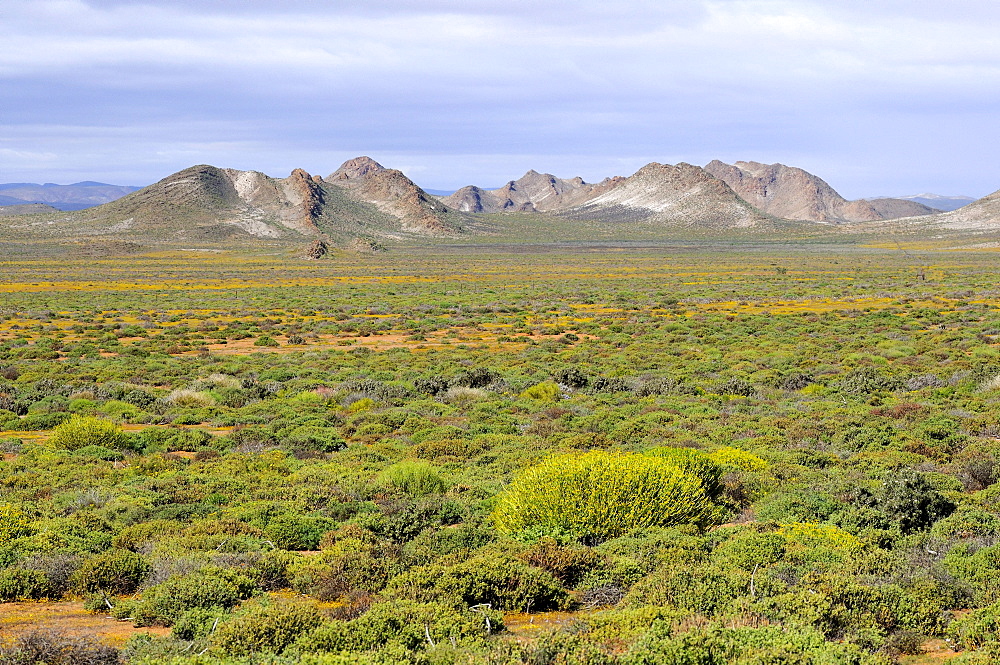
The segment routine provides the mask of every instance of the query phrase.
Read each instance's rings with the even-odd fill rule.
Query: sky
[[[989,0],[588,0],[542,2],[522,0],[142,0],[0,0],[0,182],[71,182],[90,180],[142,186],[201,162],[284,177],[295,167],[326,176],[351,156],[369,155],[388,167],[400,169],[425,188],[448,190],[470,184],[497,187],[530,169],[593,181],[632,173],[645,164],[749,160],[799,166],[823,178],[847,198],[922,193],[983,196],[1000,188],[1000,38],[1000,3]]]

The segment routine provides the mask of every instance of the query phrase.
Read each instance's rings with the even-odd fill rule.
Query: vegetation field
[[[181,249],[109,255],[39,251],[0,259],[0,661],[7,663],[342,663],[626,665],[992,663],[1000,656],[1000,302],[996,253],[826,245],[720,245],[404,246],[372,256],[342,252],[314,262],[262,245],[252,251]]]

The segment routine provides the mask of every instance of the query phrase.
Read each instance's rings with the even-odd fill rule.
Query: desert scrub
[[[69,450],[75,450],[89,446],[99,446],[110,449],[119,450],[131,450],[133,446],[132,438],[117,425],[109,421],[97,417],[73,415],[70,419],[55,427],[49,441],[54,447]]]
[[[100,592],[114,594],[126,594],[134,592],[153,569],[145,556],[126,549],[113,549],[86,560],[73,576],[74,585],[79,591],[91,593]]]
[[[18,507],[7,504],[5,505],[0,505],[0,546],[6,546],[10,541],[32,534],[31,522],[25,513]]]
[[[702,483],[696,476],[686,473],[669,460],[650,456],[604,451],[593,451],[588,453],[556,456],[522,472],[498,498],[492,519],[502,533],[512,533],[528,529],[567,534],[585,542],[599,542],[641,529],[689,523],[700,525],[712,524],[721,517],[719,508],[711,502]]]
[[[389,467],[381,474],[380,479],[383,483],[395,489],[415,497],[441,493],[445,491],[447,486],[435,467],[423,461],[417,460],[404,460]]]

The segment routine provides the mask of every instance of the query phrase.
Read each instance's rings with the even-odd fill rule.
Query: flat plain
[[[302,260],[284,246],[120,248],[87,254],[43,243],[0,260],[0,599],[0,622],[13,647],[35,623],[18,617],[62,608],[134,662],[208,662],[777,663],[990,662],[998,636],[1000,503],[994,498],[1000,473],[1000,295],[994,250],[941,251],[931,243],[794,241],[507,244],[476,239],[477,244],[423,243],[371,255],[335,250],[321,261]],[[542,490],[581,470],[608,510],[579,513],[551,502]],[[686,490],[637,517],[649,496],[642,484],[652,473],[683,475]]]

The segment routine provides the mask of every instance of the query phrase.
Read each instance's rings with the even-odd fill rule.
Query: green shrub
[[[336,523],[328,518],[297,515],[282,515],[271,520],[264,530],[264,534],[280,549],[296,551],[317,549],[322,535],[335,527]]]
[[[109,421],[90,416],[73,415],[65,422],[55,427],[49,440],[50,444],[57,448],[76,450],[89,446],[100,446],[116,450],[133,450],[133,442],[131,437],[123,431],[121,427]]]
[[[701,481],[705,491],[711,499],[715,499],[720,495],[723,489],[722,480],[724,469],[703,452],[689,448],[680,448],[663,446],[645,450],[643,454],[661,458],[671,462],[687,474],[695,476]]]
[[[74,586],[79,590],[86,593],[128,594],[134,592],[142,583],[151,571],[151,566],[146,557],[126,549],[113,549],[88,559],[73,575]]]
[[[388,467],[382,474],[381,479],[391,486],[414,497],[425,496],[431,494],[438,494],[444,492],[447,486],[435,467],[425,461],[417,460],[405,460]]]
[[[88,445],[74,451],[77,456],[96,460],[111,461],[120,461],[124,459],[124,454],[119,451],[110,449],[100,445]]]
[[[807,628],[788,629],[782,626],[746,627],[731,628],[715,625],[683,632],[674,632],[665,621],[656,621],[648,633],[635,644],[623,660],[624,665],[728,665],[732,663],[784,663],[856,665],[877,661],[868,659],[858,647],[852,644],[840,644],[827,642],[822,634],[815,630]]]
[[[387,593],[424,602],[445,602],[468,606],[488,604],[494,609],[509,611],[524,611],[568,608],[572,603],[570,596],[552,575],[509,555],[483,554],[453,566],[431,565],[412,568],[389,582]]]
[[[209,635],[217,628],[220,621],[224,620],[227,615],[226,610],[218,607],[195,607],[181,614],[171,629],[171,635],[177,639],[191,641],[203,639]]]
[[[25,513],[21,509],[9,504],[0,504],[0,547],[5,546],[12,540],[30,535],[32,533],[31,522]]]
[[[319,626],[323,618],[313,604],[282,602],[271,605],[257,605],[220,625],[210,642],[228,655],[237,656],[246,656],[258,653],[280,653],[301,635]]]
[[[969,650],[979,649],[989,644],[995,644],[1000,641],[1000,601],[975,610],[969,614],[957,619],[950,624],[947,631],[950,638],[960,650],[971,649]]]
[[[699,478],[684,472],[669,460],[642,455],[600,451],[557,456],[521,473],[499,497],[493,515],[494,522],[501,531],[507,533],[533,528],[565,533],[584,541],[598,542],[640,529],[686,523],[708,524],[719,518],[719,510],[710,500]]]
[[[298,655],[351,651],[362,651],[394,645],[413,651],[428,648],[428,637],[436,644],[447,644],[453,640],[458,644],[481,644],[484,638],[503,629],[503,613],[488,608],[458,609],[449,604],[398,599],[375,604],[362,616],[352,621],[328,621],[298,640],[287,652]]]
[[[163,582],[146,590],[141,600],[134,603],[124,603],[122,607],[116,607],[116,614],[132,617],[137,626],[172,626],[184,613],[193,608],[231,608],[240,601],[257,593],[257,587],[251,579],[236,571],[209,566],[186,575],[175,575]]]
[[[24,600],[37,600],[48,596],[49,585],[47,577],[43,571],[15,568],[8,568],[0,572],[0,601],[6,602]]]
[[[558,401],[561,395],[561,391],[558,385],[552,381],[544,381],[525,389],[519,396],[523,398],[546,402],[551,402]]]

